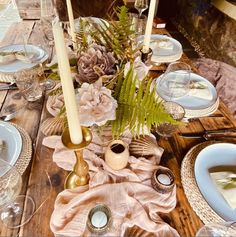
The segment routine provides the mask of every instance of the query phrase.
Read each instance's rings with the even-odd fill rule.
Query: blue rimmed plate
[[[0,150],[0,158],[5,160],[12,165],[14,165],[16,162],[21,152],[22,148],[22,139],[19,131],[11,124],[6,122],[0,121],[0,140],[2,140],[4,145],[2,150]]]

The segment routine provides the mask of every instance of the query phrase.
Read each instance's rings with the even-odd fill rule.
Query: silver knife
[[[229,129],[225,129],[211,130],[199,132],[187,133],[178,133],[178,135],[183,137],[186,138],[203,138],[208,139],[214,137],[223,137],[236,138],[236,128],[227,128]]]
[[[7,90],[14,90],[19,88],[17,87],[16,83],[10,83],[12,84],[3,85],[1,86],[0,84],[0,91]]]

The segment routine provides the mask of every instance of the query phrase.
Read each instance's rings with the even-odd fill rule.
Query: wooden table
[[[23,175],[24,184],[21,192],[29,195],[35,200],[37,209],[46,198],[47,200],[34,216],[28,224],[18,229],[11,230],[7,229],[0,225],[0,236],[36,236],[48,237],[53,235],[49,227],[49,222],[54,205],[55,199],[58,193],[62,191],[64,182],[67,172],[58,167],[52,160],[52,156],[53,150],[47,148],[42,145],[43,134],[39,130],[40,126],[45,119],[50,116],[45,107],[46,98],[43,98],[32,110],[26,109],[19,112],[16,117],[12,122],[24,128],[29,134],[33,142],[34,151],[32,161]],[[203,141],[200,139],[184,139],[176,135],[168,140],[160,139],[158,142],[165,150],[162,160],[162,164],[168,167],[173,171],[176,178],[177,190],[177,204],[175,209],[167,215],[162,216],[164,220],[177,230],[182,237],[186,236],[194,236],[196,232],[202,225],[201,221],[190,206],[184,193],[180,178],[180,167],[182,159],[188,150],[195,145]],[[4,39],[1,43],[1,46],[9,44],[20,43],[22,33],[28,38],[28,42],[42,47],[50,53],[50,47],[40,30],[38,21],[23,21],[12,26]],[[234,127],[236,124],[225,105],[221,102],[217,113],[220,113],[224,116],[220,118],[202,118],[193,122],[189,123],[186,127],[182,127],[180,131],[191,132],[214,129]],[[13,96],[19,91],[2,91],[0,94],[0,109],[3,109],[13,103],[19,103]],[[191,61],[183,54],[182,60],[191,65]],[[52,189],[50,192],[50,184],[46,172],[48,173],[52,182]],[[164,33],[169,33],[164,30],[155,30],[155,32]]]

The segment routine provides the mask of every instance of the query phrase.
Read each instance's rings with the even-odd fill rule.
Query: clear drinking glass
[[[14,73],[14,78],[19,89],[24,98],[28,101],[31,102],[38,100],[42,97],[43,93],[43,89],[40,85],[40,79],[45,77],[44,76],[43,68],[39,67],[37,68],[36,68],[28,70],[24,70]]]
[[[236,235],[236,222],[225,222],[223,223],[213,223],[205,225],[201,228],[199,230],[196,235],[196,237],[223,237],[221,236],[228,237],[235,237]]]
[[[24,225],[30,220],[35,209],[35,205],[31,197],[23,195],[19,195],[22,185],[22,179],[20,173],[16,169],[16,168],[12,166],[7,162],[1,159],[0,160],[0,217],[4,225],[10,228],[16,228]],[[24,209],[24,214],[23,212]]]
[[[52,22],[55,17],[55,13],[54,8],[52,1],[53,0],[41,0],[40,4],[41,8],[40,26],[45,37],[48,42],[51,51],[48,59],[48,63],[50,63],[52,61],[54,45],[54,38],[52,28]],[[54,80],[48,79],[46,79],[44,83],[44,86],[46,90],[50,90],[55,87],[56,84]]]
[[[157,92],[164,100],[169,101],[173,101],[178,98],[185,96],[189,91],[190,87],[190,75],[191,69],[189,65],[185,63],[181,62],[176,62],[169,64],[165,73],[161,76],[157,82],[157,84],[156,88]]]
[[[177,103],[170,101],[168,101],[163,103],[163,106],[167,113],[169,113],[172,117],[174,119],[177,121],[181,121],[183,118],[185,114],[185,111],[183,107]],[[176,131],[178,127],[178,124],[164,123],[157,126],[156,126],[155,130],[157,133],[159,135],[166,138],[171,137]]]
[[[139,18],[141,18],[142,14],[148,7],[148,0],[135,0],[134,6],[136,10],[137,9],[139,13]]]

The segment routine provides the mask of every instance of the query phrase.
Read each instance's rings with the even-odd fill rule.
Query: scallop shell
[[[127,229],[124,234],[124,237],[153,237],[157,236],[155,234],[142,229],[141,228],[137,226],[133,226],[133,227]]]
[[[64,118],[58,117],[54,117],[56,118],[49,118],[45,120],[41,126],[41,131],[45,136],[60,135],[61,135],[64,127]]]
[[[141,136],[140,138],[133,140],[129,146],[129,150],[131,155],[133,155],[137,157],[148,157],[155,156],[157,159],[157,164],[161,163],[160,162],[161,157],[164,150],[163,148],[159,147],[155,139],[149,136],[145,135],[146,136]]]

